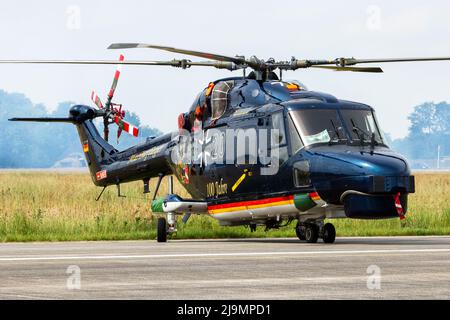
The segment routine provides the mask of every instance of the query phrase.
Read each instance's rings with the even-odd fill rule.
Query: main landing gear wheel
[[[334,226],[330,223],[326,223],[323,227],[322,234],[322,238],[325,244],[326,243],[334,243],[335,241],[336,235],[336,231]]]
[[[318,241],[319,235],[319,227],[314,224],[308,224],[305,228],[305,238],[306,242],[311,243],[315,243]]]
[[[303,241],[306,240],[305,235],[305,229],[304,225],[303,225],[299,223],[297,223],[297,225],[295,229],[297,237],[301,240]]]
[[[167,226],[166,219],[164,218],[158,218],[157,223],[157,242],[167,242]]]

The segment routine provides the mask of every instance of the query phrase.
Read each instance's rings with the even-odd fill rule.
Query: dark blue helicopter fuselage
[[[184,185],[194,198],[205,199],[212,204],[220,204],[272,197],[318,192],[321,198],[329,204],[345,206],[346,215],[353,218],[372,219],[398,216],[392,196],[399,193],[404,212],[407,208],[407,193],[414,193],[414,181],[406,159],[393,151],[382,141],[371,143],[350,137],[351,130],[342,119],[342,129],[346,136],[340,141],[334,143],[330,141],[308,145],[303,144],[298,150],[293,148],[292,136],[289,130],[296,130],[288,125],[290,113],[300,110],[334,110],[337,114],[338,119],[342,118],[341,110],[352,112],[363,111],[374,113],[372,108],[363,104],[339,100],[331,95],[303,90],[291,92],[279,82],[260,82],[252,80],[234,79],[234,86],[229,95],[229,108],[223,116],[211,124],[207,119],[203,119],[205,133],[212,128],[218,130],[272,127],[271,118],[275,113],[282,113],[285,120],[286,144],[280,146],[280,167],[275,175],[262,175],[258,173],[262,165],[257,163],[234,165],[227,164],[191,165],[189,169],[189,183]],[[205,104],[208,99],[203,92],[195,101],[191,112],[199,105]],[[173,170],[183,184],[184,178],[184,171],[173,164]],[[234,191],[232,187],[246,171],[251,173]],[[206,190],[208,185],[212,186],[213,193]],[[242,113],[236,112],[243,109],[251,111]],[[225,187],[228,192],[222,192]]]

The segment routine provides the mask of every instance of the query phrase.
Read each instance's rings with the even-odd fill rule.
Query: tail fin
[[[118,152],[117,150],[103,139],[96,128],[92,120],[88,120],[81,123],[77,123],[76,125],[79,136],[90,172],[92,180],[96,186],[104,185],[106,174],[103,167],[113,163],[114,161],[112,155]]]

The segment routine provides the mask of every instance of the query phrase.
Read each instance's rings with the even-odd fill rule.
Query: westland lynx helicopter
[[[443,61],[449,58],[377,59],[340,58],[333,60],[300,60],[293,58],[289,61],[261,60],[254,56],[248,59],[242,56],[234,57],[146,44],[126,43],[110,45],[109,49],[152,48],[209,59],[196,62],[187,59],[164,61],[124,61],[123,56],[118,61],[42,60],[4,60],[0,63],[20,63],[163,66],[172,66],[184,69],[196,66],[245,71],[242,76],[213,81],[196,97],[190,109],[178,117],[178,131],[155,138],[149,137],[145,142],[120,152],[108,143],[108,126],[114,123],[119,126],[118,136],[124,131],[138,137],[138,129],[125,121],[122,105],[112,102],[120,73],[118,69],[104,105],[94,91],[91,96],[96,108],[85,105],[73,105],[67,118],[15,118],[10,121],[67,122],[76,126],[94,185],[103,187],[101,195],[107,186],[116,185],[120,193],[120,184],[142,179],[145,193],[149,193],[149,179],[157,178],[151,210],[166,215],[157,219],[157,242],[166,242],[168,234],[176,232],[176,215],[184,215],[182,221],[186,223],[191,214],[208,214],[225,226],[247,225],[252,232],[259,226],[278,228],[297,220],[295,231],[299,239],[315,244],[320,237],[326,243],[334,243],[336,232],[334,226],[323,220],[336,218],[373,219],[404,218],[407,211],[408,194],[415,192],[415,182],[405,158],[389,149],[372,107],[361,103],[340,100],[331,95],[308,90],[298,81],[283,81],[283,71],[313,68],[341,71],[375,73],[384,72],[378,67],[356,67],[360,64],[422,61]],[[173,174],[193,198],[185,199],[173,193],[172,182]],[[164,176],[169,176],[169,194],[162,198],[155,198]],[[104,130],[103,138],[98,132],[94,123],[95,118],[103,118]],[[247,76],[246,69],[252,70]]]

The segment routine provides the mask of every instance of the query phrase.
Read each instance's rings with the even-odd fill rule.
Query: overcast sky
[[[47,1],[0,1],[1,59],[116,59],[120,52],[105,49],[112,42],[144,42],[230,55],[256,55],[261,58],[290,59],[292,55],[298,58],[334,58],[344,56],[363,58],[410,57],[423,56],[450,56],[450,1],[425,1],[288,1],[140,1],[136,0],[116,1]],[[321,70],[288,72],[284,79],[298,79],[313,90],[328,92],[340,98],[363,102],[375,107],[383,129],[398,138],[406,135],[408,127],[407,116],[415,106],[426,101],[450,101],[450,62],[383,65],[384,74],[339,73]],[[124,67],[116,94],[118,102],[124,103],[128,109],[137,113],[144,123],[167,132],[176,128],[178,114],[189,109],[196,94],[212,80],[231,75],[229,71],[196,68],[182,70],[166,67],[130,67]],[[113,66],[60,66],[0,65],[0,88],[10,92],[24,92],[34,103],[43,103],[54,109],[58,102],[67,100],[89,104],[90,92],[94,89],[104,98],[109,89],[114,73]],[[148,49],[123,50],[126,59],[168,60],[182,56]]]

